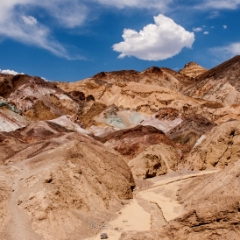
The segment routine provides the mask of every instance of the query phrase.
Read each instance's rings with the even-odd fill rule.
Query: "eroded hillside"
[[[240,57],[237,56],[209,70],[191,62],[178,72],[167,68],[152,67],[140,72],[129,70],[99,73],[90,78],[75,82],[47,82],[40,78],[26,75],[12,75],[0,74],[0,235],[2,240],[26,239],[53,240],[98,239],[102,238],[127,240],[156,239],[240,239],[239,194],[238,184],[240,151],[240,96],[239,89]]]

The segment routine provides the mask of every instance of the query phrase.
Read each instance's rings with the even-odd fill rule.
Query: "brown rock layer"
[[[169,139],[168,139],[162,131],[155,128],[151,126],[145,126],[139,125],[137,126],[129,129],[121,130],[111,133],[108,135],[102,138],[95,138],[104,143],[105,143],[105,146],[109,147],[114,149],[124,156],[125,156],[130,159],[134,158],[135,157],[149,146],[154,145],[160,143],[164,143],[171,146],[175,147],[175,144]]]

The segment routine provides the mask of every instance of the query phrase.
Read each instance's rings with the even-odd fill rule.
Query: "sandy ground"
[[[197,172],[187,171],[181,171],[175,172],[162,176],[156,177],[152,179],[145,180],[145,182],[139,183],[134,193],[134,199],[128,204],[123,207],[117,218],[107,223],[104,229],[95,236],[84,240],[99,240],[101,233],[107,233],[110,240],[118,240],[122,232],[135,231],[148,231],[156,227],[160,227],[166,223],[184,213],[184,208],[177,200],[177,192],[182,183],[187,180],[201,175],[210,174],[215,172],[218,170],[213,170]],[[153,206],[157,206],[159,214],[156,213],[156,207],[154,210]],[[156,221],[156,215],[158,215],[158,219]]]
[[[102,230],[102,232],[95,236],[91,238],[87,238],[86,240],[96,240],[100,239],[100,234],[103,233],[107,233],[108,235],[108,239],[113,240],[114,240],[118,239],[123,231],[146,231],[150,229],[151,219],[151,215],[144,210],[138,203],[137,199],[133,199],[130,203],[123,208],[119,213],[119,216],[114,220],[110,222],[106,225],[105,229]]]
[[[12,193],[10,196],[8,203],[10,216],[15,216],[10,219],[10,221],[6,226],[4,230],[5,234],[4,237],[9,240],[14,240],[19,239],[19,236],[21,236],[21,239],[28,240],[40,240],[42,239],[39,235],[35,233],[31,227],[31,224],[28,217],[27,212],[19,208],[18,203],[19,198],[24,191],[21,180],[28,175],[28,171],[27,168],[15,166],[11,168],[14,169],[15,173],[15,177],[12,179],[13,181],[11,185],[12,187]]]

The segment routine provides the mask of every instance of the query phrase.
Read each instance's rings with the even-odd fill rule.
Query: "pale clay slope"
[[[0,132],[9,132],[14,131],[18,129],[26,126],[28,122],[26,118],[7,109],[2,110],[1,108],[0,111]]]

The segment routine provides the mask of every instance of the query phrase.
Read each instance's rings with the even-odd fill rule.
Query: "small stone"
[[[100,238],[103,239],[108,239],[108,237],[107,233],[101,233]]]

